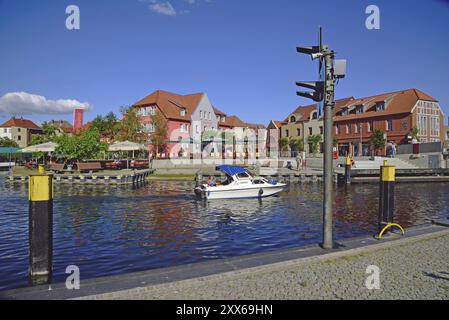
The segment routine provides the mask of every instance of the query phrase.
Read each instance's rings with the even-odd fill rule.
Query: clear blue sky
[[[134,103],[158,88],[179,93],[206,92],[215,105],[229,114],[238,114],[244,121],[268,124],[269,119],[284,119],[296,106],[310,103],[295,95],[297,80],[315,80],[317,71],[315,63],[305,56],[296,54],[296,45],[312,45],[316,43],[318,26],[323,25],[325,39],[337,52],[337,57],[348,59],[348,75],[337,87],[337,97],[362,96],[410,88],[418,88],[438,99],[446,115],[449,116],[449,92],[447,75],[449,70],[449,3],[443,0],[401,1],[383,1],[331,0],[327,1],[259,0],[169,0],[170,6],[163,0],[73,0],[69,1],[41,0],[0,0],[0,97],[10,92],[25,92],[44,96],[48,99],[73,99],[93,105],[87,119],[112,111],[118,112],[120,106]],[[70,4],[77,4],[81,11],[81,30],[71,32],[65,28],[65,8]],[[380,7],[381,30],[367,30],[365,26],[365,8],[372,3]],[[27,117],[41,121],[48,119],[71,119],[71,115],[33,115]],[[0,112],[0,122],[9,116]]]

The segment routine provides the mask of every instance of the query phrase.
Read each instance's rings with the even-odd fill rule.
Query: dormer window
[[[221,119],[222,122],[225,122],[226,118],[224,115]]]
[[[317,116],[317,112],[313,112],[312,117],[312,119],[317,119],[318,115]]]
[[[363,107],[364,106],[360,105],[356,107],[355,112],[357,114],[362,114],[363,112]]]
[[[186,116],[186,108],[185,110],[184,108],[180,110],[180,115],[182,116]]]
[[[347,116],[349,114],[349,110],[348,109],[344,109],[343,111],[342,109],[341,115],[343,116]]]
[[[376,103],[376,112],[383,111],[385,111],[385,102],[380,102]]]
[[[296,122],[296,117],[292,115],[290,118],[290,121],[291,123]]]

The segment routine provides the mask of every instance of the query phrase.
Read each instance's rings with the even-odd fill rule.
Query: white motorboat
[[[207,184],[200,185],[195,188],[195,194],[207,199],[225,199],[248,198],[262,198],[271,196],[283,191],[286,185],[273,180],[268,180],[262,177],[255,177],[248,172],[245,168],[237,166],[224,165],[222,166],[218,166],[216,169],[225,173],[227,178],[224,182],[219,182],[214,185],[210,186]]]

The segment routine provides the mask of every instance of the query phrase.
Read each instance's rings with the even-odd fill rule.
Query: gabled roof
[[[143,107],[152,105],[156,104],[165,116],[169,119],[182,120],[189,121],[192,115],[204,94],[205,93],[198,93],[186,95],[181,95],[161,90],[158,90],[139,101],[134,104],[133,107]],[[181,109],[185,109],[186,111],[184,116],[181,115]]]
[[[437,102],[437,100],[417,89],[409,89],[407,90],[399,91],[387,93],[356,99],[349,101],[346,105],[342,105],[334,109],[334,115],[337,120],[342,119],[347,120],[373,116],[378,116],[395,114],[406,113],[411,113],[418,100],[422,100],[434,102]],[[351,114],[343,116],[338,114],[337,113],[346,107],[356,106],[357,105],[365,105],[365,109],[366,111],[361,114]],[[384,100],[387,104],[385,110],[381,111],[374,111],[373,108],[378,102],[383,102]]]
[[[301,118],[296,121],[297,122],[309,121],[311,113],[317,108],[317,104],[316,103],[311,105],[305,106],[300,106],[293,111],[284,121],[284,122],[288,122],[290,116],[293,115],[301,115]],[[335,101],[335,105],[334,110],[336,109],[340,109],[341,107],[346,105],[353,100],[354,100],[354,97],[349,97],[347,98],[339,99]]]
[[[20,119],[13,117],[1,125],[0,126],[0,127],[4,128],[17,127],[31,129],[35,129],[40,130],[41,128],[33,122],[33,121],[21,118]]]
[[[213,106],[214,113],[217,115],[226,116],[226,113],[223,112],[217,108]]]

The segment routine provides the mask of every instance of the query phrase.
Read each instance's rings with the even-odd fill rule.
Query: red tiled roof
[[[373,96],[356,99],[350,101],[346,104],[334,109],[334,114],[335,120],[348,120],[360,118],[384,116],[403,113],[410,113],[418,100],[437,102],[437,100],[417,89],[410,89],[406,90],[381,94]],[[351,114],[343,116],[336,114],[346,107],[354,106],[364,104],[366,107],[366,111],[360,114]],[[386,109],[383,111],[370,111],[375,105],[376,103],[381,101],[387,101]]]
[[[141,107],[148,106],[156,104],[165,116],[165,117],[169,119],[182,120],[189,121],[192,114],[196,108],[201,99],[204,94],[200,93],[185,95],[181,95],[161,90],[157,90],[148,96],[137,102],[132,107]],[[186,111],[183,117],[180,112],[183,107]]]
[[[41,127],[40,127],[33,122],[33,121],[21,118],[20,119],[16,118],[13,117],[1,125],[0,126],[1,127],[3,128],[16,127],[31,129],[41,129]]]

